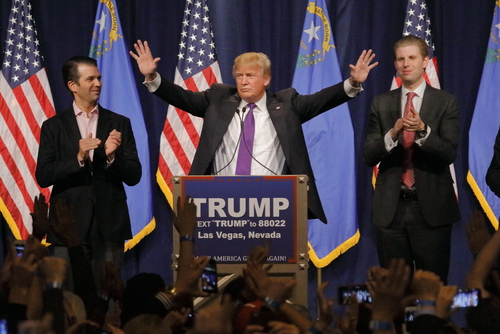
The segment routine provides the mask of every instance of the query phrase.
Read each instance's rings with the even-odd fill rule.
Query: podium
[[[197,222],[195,256],[205,255],[216,260],[219,279],[219,292],[233,279],[240,275],[250,251],[257,245],[264,245],[267,240],[271,240],[270,255],[266,262],[274,264],[268,275],[272,277],[286,277],[298,281],[291,301],[307,306],[308,231],[307,226],[307,175],[284,175],[282,176],[173,176],[173,186],[174,210],[176,210],[178,197],[183,201],[187,195],[193,199],[197,207]],[[173,227],[173,271],[176,267],[179,254],[179,235]],[[205,304],[210,298],[195,300],[195,307]]]

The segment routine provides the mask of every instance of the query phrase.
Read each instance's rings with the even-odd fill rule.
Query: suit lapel
[[[424,94],[420,111],[420,115],[422,120],[426,119],[430,119],[429,115],[433,114],[432,108],[433,108],[435,104],[435,100],[434,96],[435,92],[435,89],[428,84],[427,83],[426,88]]]
[[[104,143],[107,138],[109,134],[113,129],[113,125],[110,118],[110,114],[108,110],[103,108],[99,105],[99,115],[96,133],[96,138],[98,138]]]
[[[392,93],[391,108],[390,107],[391,113],[391,117],[393,125],[399,117],[400,118],[404,115],[402,114],[401,105],[402,91],[401,87],[397,89],[396,89],[391,92]]]
[[[82,138],[80,132],[74,111],[73,107],[71,107],[65,111],[61,114],[62,124],[64,124],[65,130],[64,132],[67,134],[68,139],[67,143],[73,143],[78,150],[79,144],[79,140]]]
[[[217,118],[216,125],[214,128],[212,145],[211,152],[216,152],[221,142],[224,135],[227,131],[229,126],[240,103],[241,99],[237,93],[228,97],[227,100],[222,102],[221,105],[222,106],[220,112],[217,113],[218,117]]]
[[[109,134],[113,129],[113,124],[110,115],[110,111],[104,108],[99,105],[99,115],[96,133],[95,137],[101,140],[101,144],[99,146],[94,152],[94,164],[98,163],[99,160],[104,161],[106,160],[104,146]]]
[[[290,156],[290,149],[291,145],[288,139],[288,132],[286,124],[285,110],[284,109],[282,103],[276,101],[271,94],[267,94],[267,106],[268,112],[272,121],[281,145],[283,151],[286,159],[288,160]]]

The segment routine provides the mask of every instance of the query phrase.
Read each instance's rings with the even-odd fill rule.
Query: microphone
[[[235,149],[231,158],[229,162],[224,166],[214,173],[214,175],[218,175],[219,173],[230,165],[234,159],[237,151],[239,150]],[[241,115],[240,116],[240,111],[237,107],[236,112],[237,114],[240,119],[241,129],[243,129],[243,119]],[[238,148],[241,140],[242,135],[242,131],[241,131],[239,136],[238,137],[238,141],[236,144],[236,148]],[[243,115],[246,110],[246,107],[243,107],[241,112],[242,112]]]
[[[257,162],[258,164],[270,172],[274,175],[279,175],[273,171],[266,166],[264,165],[253,156],[253,153],[247,145],[246,141],[244,139],[243,142],[247,151],[250,155],[253,161]],[[241,127],[241,133],[239,141],[243,135],[244,138],[244,123],[243,119],[245,110],[246,112],[246,107],[244,107],[242,108]]]
[[[239,151],[239,147],[241,140],[242,137],[244,137],[244,119],[245,113],[247,110],[247,106],[243,107],[240,115],[240,110],[236,108],[236,112],[237,114],[240,119],[241,131],[236,144],[236,148],[229,162],[224,166],[214,173],[214,175],[220,174],[219,173],[230,165],[234,159],[237,151]],[[261,166],[270,172],[274,175],[278,175],[278,174],[270,169],[266,166],[264,165],[254,157],[245,140],[243,140],[246,149],[250,154],[252,160],[256,162]]]
[[[241,111],[241,116],[240,114],[240,110],[238,109],[236,109],[236,114],[237,112],[239,119],[240,117],[240,123],[242,127],[243,130],[243,123],[244,115],[246,111],[246,107],[243,107]]]
[[[243,107],[241,111],[242,115],[244,115],[244,112],[245,114],[247,108],[245,107],[247,106]],[[236,109],[236,112],[239,116],[240,111],[239,109]],[[242,120],[242,118],[240,115],[240,119]]]

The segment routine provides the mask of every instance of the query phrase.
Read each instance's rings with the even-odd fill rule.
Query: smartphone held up
[[[372,299],[367,287],[365,284],[359,284],[355,285],[343,285],[338,287],[338,299],[340,305],[348,305],[351,298],[357,298],[359,303],[371,303]]]
[[[214,259],[210,259],[210,260],[204,269],[201,277],[202,287],[202,291],[210,293],[217,293],[218,291],[217,276],[217,267],[216,262]]]

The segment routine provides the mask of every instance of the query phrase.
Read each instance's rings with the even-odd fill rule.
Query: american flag
[[[174,83],[193,91],[202,91],[208,89],[212,83],[222,82],[219,66],[217,59],[214,38],[209,17],[209,8],[206,0],[187,0],[185,9],[178,56],[178,63],[175,75]],[[160,152],[157,175],[157,181],[172,207],[172,189],[171,178],[175,175],[188,175],[195,152],[198,146],[203,120],[172,106],[169,106],[160,142]]]
[[[34,203],[34,196],[42,192],[48,200],[50,189],[41,189],[36,182],[34,174],[36,166],[41,124],[48,118],[55,114],[51,92],[39,49],[39,43],[29,0],[13,0],[5,43],[4,54],[0,76],[0,114],[2,119],[0,129],[0,209],[14,235],[18,239],[25,239],[32,230],[30,213],[33,209]]]
[[[440,85],[438,75],[438,68],[437,57],[434,56],[435,45],[432,41],[432,36],[430,27],[431,23],[428,13],[428,9],[425,0],[409,0],[407,6],[405,22],[403,32],[403,36],[413,35],[422,38],[427,42],[428,48],[429,63],[424,74],[427,83],[435,88],[440,89]],[[402,83],[400,78],[396,75],[394,78],[391,89],[394,89],[400,87]]]

